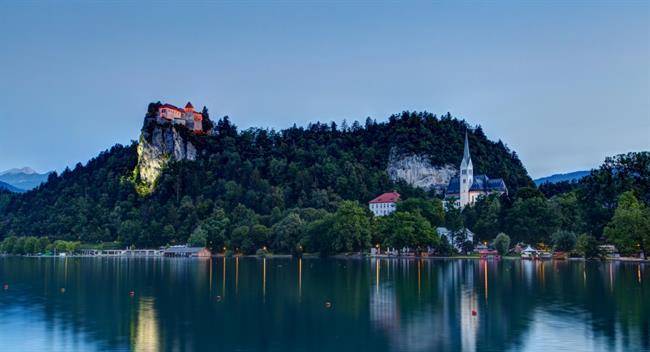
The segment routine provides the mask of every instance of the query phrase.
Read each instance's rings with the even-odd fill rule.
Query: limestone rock
[[[450,164],[439,166],[433,166],[427,156],[414,154],[410,155],[400,155],[391,149],[387,170],[389,177],[392,181],[402,180],[412,186],[427,190],[434,190],[438,193],[444,192],[449,182],[458,173],[457,168]]]
[[[163,124],[151,119],[145,119],[145,123],[142,130],[137,149],[138,157],[138,162],[136,172],[141,182],[150,189],[154,186],[163,169],[170,160],[196,160],[197,148],[179,132],[180,127],[169,124]]]

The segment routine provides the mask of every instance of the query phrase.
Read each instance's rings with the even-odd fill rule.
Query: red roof
[[[194,108],[190,102],[188,102],[185,107],[185,109],[191,108],[189,109],[194,109]]]
[[[400,197],[399,193],[392,191],[394,192],[389,192],[382,194],[379,196],[370,201],[369,204],[376,203],[393,203],[398,201]]]
[[[173,105],[169,104],[165,104],[161,105],[159,109],[166,108],[167,108],[179,111],[179,112],[183,112],[181,111],[183,110]]]

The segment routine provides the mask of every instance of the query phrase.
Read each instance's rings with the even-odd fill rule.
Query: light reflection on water
[[[322,351],[432,351],[497,351],[510,350],[633,351],[648,350],[650,343],[650,306],[645,267],[641,264],[610,263],[453,260],[377,259],[356,260],[224,258],[207,259],[33,258],[0,257],[0,282],[9,286],[0,293],[0,341],[11,350],[75,351],[110,350],[132,350],[143,351],[217,349],[221,350]]]

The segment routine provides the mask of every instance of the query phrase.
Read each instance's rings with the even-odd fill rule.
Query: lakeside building
[[[193,131],[195,133],[203,133],[203,128],[202,123],[203,117],[202,113],[195,111],[191,102],[188,102],[183,109],[177,107],[171,104],[163,104],[158,109],[158,117],[163,121],[171,122],[173,124],[182,125]]]
[[[396,211],[396,204],[400,199],[400,194],[394,191],[392,192],[383,193],[369,202],[369,208],[374,215],[375,216],[382,216],[389,215]]]
[[[473,166],[470,153],[467,133],[466,131],[465,136],[463,158],[460,165],[459,176],[451,179],[447,188],[445,195],[445,202],[451,202],[461,209],[468,205],[473,205],[479,197],[494,193],[499,194],[507,194],[507,188],[503,179],[499,178],[491,179],[485,175],[478,175],[474,176],[473,171]]]
[[[172,246],[164,250],[163,256],[168,257],[211,257],[211,251],[204,247],[198,247],[176,246]]]

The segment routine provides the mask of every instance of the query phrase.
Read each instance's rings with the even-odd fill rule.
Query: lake
[[[156,351],[160,350],[269,351],[637,351],[650,350],[650,302],[649,267],[642,264],[569,261],[537,262],[514,260],[490,261],[466,260],[229,258],[195,259],[148,258],[48,258],[0,257],[0,349],[7,351]]]

